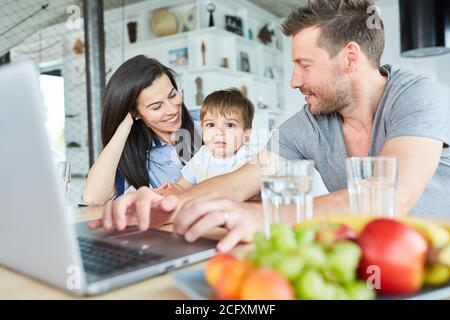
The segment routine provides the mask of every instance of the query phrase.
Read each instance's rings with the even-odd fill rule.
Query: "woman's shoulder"
[[[189,110],[189,113],[193,121],[196,122],[196,121],[199,122],[200,120],[200,108],[194,108]]]

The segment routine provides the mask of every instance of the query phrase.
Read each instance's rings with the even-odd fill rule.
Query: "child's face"
[[[203,140],[206,146],[215,157],[222,158],[231,158],[247,139],[250,130],[244,130],[244,125],[242,117],[240,114],[235,113],[224,116],[218,113],[213,113],[207,112],[202,121],[202,126]]]

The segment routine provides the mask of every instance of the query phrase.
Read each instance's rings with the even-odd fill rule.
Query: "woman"
[[[201,137],[195,130],[193,120],[182,100],[174,78],[174,72],[154,59],[139,55],[124,62],[111,77],[105,89],[102,123],[102,137],[104,149],[90,170],[83,193],[83,202],[87,205],[102,205],[109,200],[120,194],[130,186],[136,189],[142,186],[157,188],[166,181],[175,182],[180,176],[181,169],[201,145]]]

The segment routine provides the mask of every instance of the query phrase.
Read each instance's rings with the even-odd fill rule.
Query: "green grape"
[[[323,294],[322,295],[321,300],[332,300],[336,299],[338,288],[338,287],[330,283],[327,283],[326,281],[326,283]]]
[[[266,238],[263,232],[261,231],[256,231],[254,235],[252,241],[256,246],[257,246],[262,243],[266,241]]]
[[[259,231],[255,233],[253,239],[253,243],[255,244],[257,251],[262,253],[267,252],[269,252],[273,250],[272,246],[272,242],[266,238],[263,232]]]
[[[361,250],[358,245],[350,241],[343,241],[336,244],[328,256],[328,263],[331,270],[335,276],[338,282],[343,283],[353,282],[356,278],[356,271],[358,267],[361,255]]]
[[[269,252],[262,254],[260,254],[259,259],[258,259],[256,264],[260,267],[265,268],[275,268],[279,263],[279,262],[283,260],[285,256],[285,254],[281,252],[273,251],[274,252]]]
[[[300,248],[299,252],[304,259],[306,263],[306,267],[307,266],[311,268],[322,268],[326,266],[327,262],[327,257],[323,248],[318,245],[312,245]]]
[[[282,224],[272,224],[270,228],[271,234],[271,239],[274,248],[284,251],[288,251],[292,250],[296,248],[296,242],[294,232],[290,226]]]
[[[316,233],[315,229],[311,227],[307,228],[303,228],[295,230],[295,235],[297,243],[298,246],[302,247],[307,246],[313,244],[315,239]]]
[[[295,287],[297,296],[300,299],[315,300],[319,300],[323,299],[328,300],[334,298],[334,288],[331,284],[327,283],[320,273],[319,271],[310,269],[303,273],[303,274],[298,280]]]
[[[356,282],[348,283],[345,290],[349,298],[353,300],[372,300],[376,298],[376,294],[374,289],[370,289],[364,281],[358,281]]]
[[[349,295],[348,297],[346,290],[342,287],[338,285],[335,285],[334,292],[334,299],[337,300],[347,300],[349,299]]]
[[[275,267],[275,269],[289,280],[292,281],[296,280],[303,268],[305,263],[303,259],[299,256],[297,255],[293,255],[291,256],[287,256],[280,260]]]

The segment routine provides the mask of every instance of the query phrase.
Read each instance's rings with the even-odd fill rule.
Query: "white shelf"
[[[252,40],[236,34],[221,28],[215,27],[211,27],[209,28],[205,28],[166,36],[154,38],[125,45],[125,50],[133,50],[142,49],[154,46],[163,43],[180,40],[182,39],[186,39],[190,36],[194,36],[209,35],[213,34],[219,37],[235,37],[237,41],[247,45],[254,48],[258,48],[260,47],[267,53],[274,55],[282,55],[283,53],[281,50],[274,48],[268,46],[261,43],[256,40]]]
[[[187,40],[189,32],[182,32],[184,33],[179,33],[172,35],[162,37],[154,38],[143,41],[136,42],[125,46],[125,50],[131,50],[146,49],[153,46],[163,43],[185,39]]]
[[[283,53],[282,51],[276,48],[270,47],[261,43],[261,45],[264,51],[267,53],[274,55],[282,55]]]
[[[228,68],[217,66],[207,66],[203,67],[195,68],[179,69],[175,69],[176,72],[181,74],[186,73],[198,73],[215,72],[227,75],[239,77],[249,77],[261,82],[270,83],[276,83],[277,81],[271,78],[264,77],[250,72],[245,72]]]

